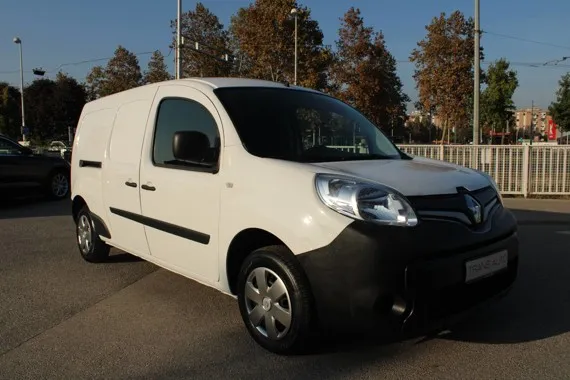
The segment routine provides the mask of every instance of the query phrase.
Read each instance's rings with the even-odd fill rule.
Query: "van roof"
[[[284,82],[277,82],[266,80],[243,78],[221,77],[198,77],[194,78],[188,78],[176,80],[172,80],[171,82],[196,82],[208,85],[214,89],[218,88],[231,87],[285,87],[289,86],[294,87],[296,86],[289,85]]]
[[[280,88],[291,88],[289,89],[311,92],[319,92],[312,89],[293,85],[283,82],[277,82],[266,80],[243,78],[221,77],[193,77],[189,78],[177,79],[148,84],[129,89],[100,98],[91,101],[87,103],[90,106],[97,104],[100,106],[107,103],[112,104],[119,98],[132,96],[134,94],[140,93],[155,87],[166,84],[183,84],[190,85],[194,84],[203,88],[213,90],[220,88],[239,87],[257,87]]]

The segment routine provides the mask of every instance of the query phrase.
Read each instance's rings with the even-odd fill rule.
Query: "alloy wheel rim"
[[[68,180],[67,180],[66,176],[60,173],[58,173],[53,177],[51,185],[53,194],[58,197],[63,197],[67,193],[69,186]]]
[[[289,293],[283,280],[273,271],[264,267],[260,267],[255,269],[249,274],[245,284],[245,304],[249,320],[253,327],[263,336],[272,340],[279,340],[286,336],[290,329],[292,320],[292,311]]]
[[[78,243],[81,250],[85,254],[89,252],[91,248],[92,244],[92,239],[91,226],[89,220],[86,215],[82,215],[78,221],[77,232]]]

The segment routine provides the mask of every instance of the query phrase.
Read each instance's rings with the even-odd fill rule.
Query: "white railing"
[[[525,195],[570,195],[570,146],[542,145],[481,145],[477,146],[467,145],[416,145],[400,144],[400,149],[411,155],[446,161],[486,172],[494,178],[502,194]],[[356,150],[353,146],[330,147],[350,151]]]

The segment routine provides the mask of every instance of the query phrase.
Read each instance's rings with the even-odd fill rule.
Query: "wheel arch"
[[[106,224],[102,218],[96,214],[89,210],[89,213],[93,222],[94,228],[97,234],[102,237],[109,239],[111,238],[110,232]],[[85,206],[89,207],[83,197],[78,195],[73,198],[72,203],[72,213],[73,219],[77,224],[77,218],[79,213],[81,209]]]
[[[295,256],[283,241],[273,234],[265,230],[258,228],[248,228],[236,234],[229,245],[226,260],[226,273],[229,289],[232,295],[237,295],[237,285],[240,269],[243,262],[248,255],[257,249],[269,246],[279,245],[287,248],[293,258]]]
[[[77,222],[77,218],[80,211],[83,207],[87,205],[86,201],[81,196],[77,195],[72,200],[72,215],[74,222]]]

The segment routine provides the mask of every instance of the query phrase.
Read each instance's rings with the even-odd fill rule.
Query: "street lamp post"
[[[181,34],[181,22],[182,4],[182,0],[177,0],[177,19],[176,42],[176,48],[175,77],[176,79],[180,79],[182,75],[181,74],[181,45],[182,41]]]
[[[295,45],[294,62],[294,85],[297,85],[297,75],[298,55],[297,51],[298,47],[297,46],[298,42],[297,33],[298,35],[297,26],[298,11],[295,7],[291,10],[291,14],[294,16],[295,28],[294,26],[295,32],[294,40]]]
[[[475,0],[475,20],[474,43],[474,92],[473,115],[473,145],[479,145],[480,123],[479,115],[480,107],[480,36],[481,32],[480,29],[480,0]]]
[[[14,37],[13,42],[19,45],[20,61],[20,80],[21,102],[21,117],[22,121],[21,126],[21,130],[22,140],[26,142],[25,129],[25,121],[24,98],[24,87],[23,64],[22,40],[19,37]]]

